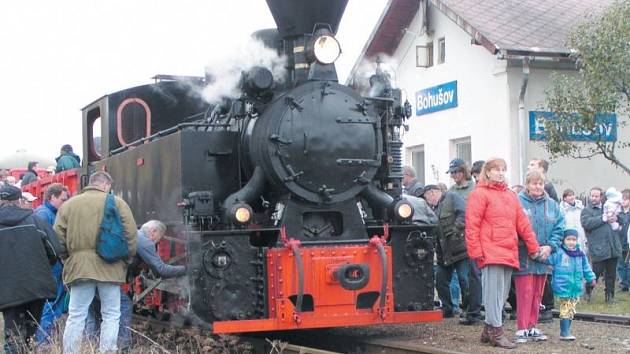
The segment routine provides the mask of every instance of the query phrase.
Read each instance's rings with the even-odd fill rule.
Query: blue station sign
[[[416,115],[422,115],[442,110],[453,108],[458,106],[457,85],[457,81],[453,81],[424,89],[416,92]]]
[[[597,114],[595,118],[598,124],[593,131],[585,131],[581,130],[576,127],[571,128],[567,135],[567,139],[571,141],[607,141],[611,142],[617,140],[617,118],[616,114]],[[540,141],[545,139],[545,123],[546,121],[555,119],[555,115],[551,112],[543,111],[529,111],[530,140]]]

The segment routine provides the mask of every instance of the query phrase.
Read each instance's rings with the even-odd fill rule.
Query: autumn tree
[[[630,175],[630,161],[623,161],[619,153],[630,146],[628,139],[617,134],[617,139],[613,141],[601,133],[602,115],[613,113],[617,115],[618,132],[629,124],[630,80],[630,0],[617,0],[600,12],[588,15],[569,34],[567,47],[571,49],[578,70],[576,75],[552,74],[552,83],[546,94],[546,103],[554,118],[545,121],[545,137],[544,146],[553,158],[558,157],[589,158],[600,155]],[[573,140],[571,134],[576,131],[581,132],[591,132],[590,140],[583,142]]]

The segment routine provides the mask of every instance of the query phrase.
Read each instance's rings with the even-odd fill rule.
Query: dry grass
[[[200,329],[194,328],[183,329],[173,328],[166,330],[154,331],[148,326],[142,326],[138,328],[132,328],[132,344],[130,352],[142,354],[175,354],[194,353],[207,354],[212,353],[223,354],[240,353],[247,354],[254,353],[254,347],[249,343],[241,343],[240,337],[224,335],[213,336],[203,333]],[[19,344],[23,352],[34,354],[62,354],[63,319],[55,330],[51,339],[51,343],[46,345],[32,346],[32,342]],[[95,354],[99,353],[97,344],[84,339],[80,354]],[[0,335],[0,346],[4,346],[4,335]],[[4,328],[4,322],[0,314],[0,328]]]
[[[620,292],[618,285],[616,289],[615,300],[615,304],[606,304],[604,300],[604,287],[600,281],[593,291],[590,304],[583,300],[580,301],[577,306],[577,311],[580,312],[597,313],[630,316],[630,293],[626,292]]]

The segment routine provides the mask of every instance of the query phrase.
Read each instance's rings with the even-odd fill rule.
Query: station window
[[[429,42],[423,46],[416,46],[416,67],[424,67],[426,68],[434,65],[433,55],[434,57],[434,46],[433,42]]]
[[[445,63],[445,38],[443,37],[438,40],[438,64],[442,64]]]
[[[468,166],[470,167],[472,163],[472,156],[471,141],[469,136],[465,138],[457,139],[451,141],[452,153],[453,158],[459,158],[465,161]]]
[[[416,178],[420,184],[425,185],[425,155],[424,146],[417,146],[419,147],[408,148],[407,153],[411,155],[411,165],[416,171]]]

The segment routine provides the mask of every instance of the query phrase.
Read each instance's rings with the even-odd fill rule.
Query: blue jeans
[[[78,353],[81,347],[82,336],[85,325],[89,307],[93,300],[97,288],[101,303],[101,314],[103,321],[100,333],[100,340],[99,351],[103,353],[112,351],[116,353],[120,313],[120,286],[115,284],[89,281],[72,284],[70,290],[69,315],[67,320],[63,338],[63,353],[66,354]]]
[[[468,304],[469,274],[470,270],[468,258],[466,258],[447,266],[443,265],[437,265],[436,286],[440,300],[442,303],[444,315],[453,315],[453,302],[451,297],[450,284],[454,272],[456,272],[459,282],[459,286],[461,290],[461,297],[464,307],[467,308]]]
[[[40,325],[36,334],[36,340],[38,344],[43,344],[48,343],[58,320],[67,310],[65,305],[66,295],[66,290],[62,280],[63,266],[61,262],[57,261],[55,265],[51,269],[57,285],[55,301],[46,301],[45,303],[40,321]]]
[[[482,291],[481,272],[477,266],[475,261],[469,260],[470,271],[469,276],[469,288],[467,312],[467,317],[472,318],[470,317],[481,318]]]
[[[118,347],[122,348],[131,347],[131,325],[133,309],[133,304],[131,298],[120,288],[120,314],[121,312],[118,336]],[[96,312],[99,306],[90,306],[90,308],[86,322],[86,335],[92,339],[96,339],[97,337],[101,322],[100,318],[97,319]]]
[[[622,257],[618,258],[617,265],[617,274],[619,281],[621,289],[626,289],[630,288],[630,264],[624,262],[627,256],[628,250],[624,250],[622,253]]]
[[[459,286],[459,280],[456,272],[454,272],[450,283],[450,290],[452,302],[452,306],[455,308],[459,306],[461,302],[461,290]]]

